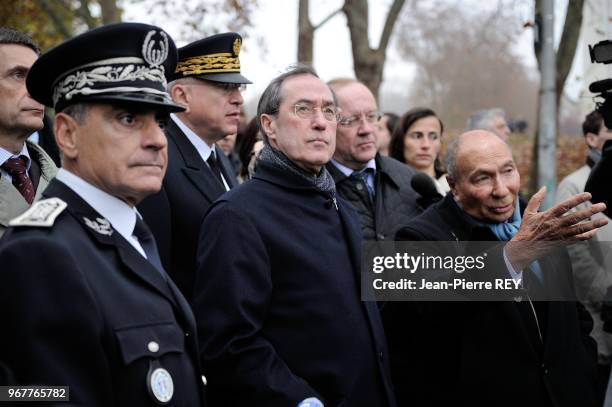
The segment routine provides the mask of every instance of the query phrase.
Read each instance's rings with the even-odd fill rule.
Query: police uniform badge
[[[166,405],[171,401],[174,393],[174,386],[172,376],[165,368],[161,367],[157,361],[151,362],[148,374],[147,375],[147,386],[149,393],[157,404]]]
[[[35,202],[26,212],[13,219],[9,222],[9,226],[19,226],[42,227],[49,227],[53,226],[55,220],[67,206],[67,202],[55,197]]]

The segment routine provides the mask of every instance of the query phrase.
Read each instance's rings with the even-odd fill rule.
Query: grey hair
[[[39,47],[30,36],[20,31],[7,27],[0,27],[0,44],[12,44],[21,45],[27,47],[31,49],[38,55],[40,54],[40,49]]]
[[[474,130],[478,129],[487,130],[492,130],[492,121],[495,117],[502,116],[505,120],[505,111],[500,108],[492,108],[490,109],[486,109],[480,110],[474,113],[468,118],[467,125],[467,130]]]
[[[453,138],[447,146],[444,155],[444,164],[447,174],[447,178],[448,178],[454,181],[458,181],[457,166],[457,155],[461,142],[462,134]]]
[[[460,175],[457,169],[457,159],[459,151],[464,141],[465,137],[473,133],[472,131],[468,131],[457,136],[453,138],[447,146],[445,151],[444,158],[444,163],[447,174],[447,178],[454,182],[458,181]],[[489,131],[485,132],[492,135],[490,136],[495,136],[495,134]],[[511,152],[507,144],[504,142],[505,146]]]
[[[177,85],[186,85],[190,83],[193,83],[198,81],[198,79],[190,77],[185,77],[183,78],[179,78],[175,79],[167,84],[167,93],[171,95],[172,91],[173,88]]]
[[[282,100],[281,95],[282,85],[285,80],[291,77],[302,75],[311,75],[317,78],[319,78],[318,74],[312,66],[304,64],[297,64],[292,66],[291,66],[283,73],[272,80],[268,85],[262,94],[258,103],[257,110],[257,119],[260,131],[263,136],[265,143],[268,143],[268,138],[263,128],[261,117],[263,114],[276,115],[279,111]],[[336,106],[337,104],[336,97],[332,90],[333,101]]]
[[[88,105],[84,103],[76,103],[67,106],[60,112],[66,114],[74,119],[78,123],[81,125],[83,124],[87,116],[88,110]]]

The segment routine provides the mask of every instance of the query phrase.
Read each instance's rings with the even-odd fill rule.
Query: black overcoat
[[[385,339],[376,303],[361,301],[359,284],[360,232],[356,214],[349,204],[316,190],[312,184],[290,173],[261,162],[253,179],[226,194],[214,204],[203,223],[198,254],[198,272],[193,306],[198,324],[203,368],[207,371],[209,399],[214,406],[248,406],[275,407],[295,406],[306,397],[318,397],[327,406],[362,407],[395,406],[389,375]]]
[[[453,405],[457,406],[536,407],[553,406],[558,407],[599,406],[600,402],[595,392],[597,378],[596,363],[596,345],[589,335],[593,322],[582,305],[575,302],[533,302],[534,309],[527,300],[519,302],[448,302],[431,303],[387,302],[381,313],[389,342],[393,378],[397,391],[398,403],[402,406],[432,407]],[[498,240],[487,227],[482,227],[460,209],[449,192],[443,200],[429,208],[398,233],[397,240],[424,241],[494,241]],[[571,279],[570,263],[565,250],[559,250],[555,255],[540,259],[539,264],[547,278]],[[543,338],[539,338],[538,325]]]
[[[11,227],[0,242],[0,318],[3,324],[0,339],[0,359],[8,365],[18,384],[69,386],[71,405],[94,406],[136,406],[157,405],[149,394],[147,375],[151,368],[162,367],[171,374],[174,386],[173,406],[203,406],[203,388],[198,361],[194,319],[188,304],[174,284],[166,278],[111,227],[97,231],[87,225],[86,219],[94,222],[102,216],[62,182],[53,180],[44,193],[44,198],[57,197],[67,203],[67,208],[60,213],[51,227]],[[149,345],[155,341],[157,348]]]

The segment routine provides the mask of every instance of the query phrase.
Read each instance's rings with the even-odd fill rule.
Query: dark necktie
[[[374,198],[375,192],[367,181],[367,176],[374,171],[371,167],[360,171],[355,171],[349,176],[354,179],[358,182],[356,187],[360,190],[363,190],[365,188],[371,198]]]
[[[223,182],[220,168],[217,160],[215,155],[212,151],[207,160],[207,162],[210,168],[215,176],[219,181],[224,188],[225,188],[225,184]]]
[[[138,216],[136,216],[137,220],[134,228],[133,235],[137,237],[139,242],[145,253],[147,258],[151,264],[155,266],[165,279],[165,272],[161,262],[155,241],[153,236],[148,227],[142,219]]]
[[[12,178],[12,183],[30,205],[33,202],[35,195],[33,184],[27,174],[26,163],[26,156],[21,156],[16,158],[10,158],[1,166]]]

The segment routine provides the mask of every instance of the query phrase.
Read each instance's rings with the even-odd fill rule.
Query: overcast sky
[[[265,40],[267,51],[261,50],[255,39],[247,40],[240,55],[243,74],[255,83],[244,92],[246,109],[249,115],[253,115],[257,99],[270,80],[295,61],[297,49],[297,10],[298,0],[258,0],[260,6],[253,19],[255,25],[250,30],[255,31]],[[349,33],[344,15],[340,13],[320,29],[315,32],[314,65],[322,78],[327,80],[337,77],[354,77]],[[409,86],[414,70],[410,64],[405,62],[390,48],[387,55],[381,94],[402,95]],[[181,40],[178,21],[169,21],[158,16],[150,16],[142,6],[136,7],[127,3],[124,16],[126,20],[159,24],[171,34],[179,46],[185,45],[185,41]],[[370,0],[370,44],[377,46],[386,14],[390,5],[391,0]],[[531,29],[525,29],[516,46],[517,54],[527,66],[535,66],[536,62],[533,53],[533,35]],[[310,12],[312,22],[316,24],[333,11],[341,6],[343,0],[311,0]],[[560,33],[567,2],[557,0],[556,31]],[[530,2],[526,1],[518,11],[524,20],[532,19]],[[475,7],[486,7],[492,3],[473,1]],[[577,86],[574,79],[577,73],[573,72],[569,80],[570,86]],[[578,52],[585,53],[587,48],[580,47]],[[383,110],[387,108],[382,101]],[[570,94],[578,92],[571,90]]]

